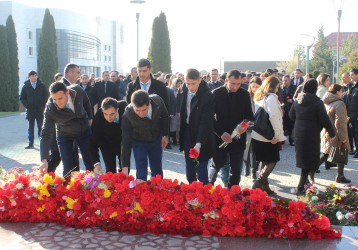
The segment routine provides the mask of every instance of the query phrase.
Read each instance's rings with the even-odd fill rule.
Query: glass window
[[[105,56],[105,61],[107,61],[107,56]]]
[[[31,40],[32,40],[32,31],[29,31],[28,34],[28,39]]]
[[[29,53],[28,51],[30,57],[31,56],[33,55],[33,47],[29,47]]]
[[[111,61],[111,56],[109,56],[109,61]]]
[[[109,44],[108,48],[110,52],[111,50],[111,46]]]
[[[104,48],[104,50],[107,50],[107,45],[105,45]]]

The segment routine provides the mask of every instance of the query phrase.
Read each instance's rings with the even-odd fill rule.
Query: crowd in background
[[[123,148],[130,144],[135,158],[138,179],[146,180],[148,159],[152,174],[163,174],[160,163],[154,160],[159,154],[161,162],[162,152],[151,152],[152,148],[158,147],[172,149],[176,145],[185,152],[187,178],[189,183],[198,180],[205,184],[210,183],[214,184],[219,171],[222,171],[222,179],[225,186],[229,188],[240,183],[241,172],[253,179],[253,188],[260,188],[270,194],[275,192],[270,189],[268,178],[280,158],[279,152],[282,148],[282,144],[287,143],[296,149],[296,166],[301,169],[301,177],[297,187],[299,193],[303,193],[305,183],[314,182],[314,175],[320,172],[319,166],[324,163],[326,169],[337,167],[337,183],[350,183],[344,175],[344,164],[327,161],[332,147],[342,147],[347,149],[354,158],[358,158],[357,146],[358,140],[358,68],[342,74],[342,84],[331,83],[330,74],[322,73],[315,80],[311,74],[303,75],[300,68],[289,74],[284,71],[268,69],[264,72],[259,72],[231,70],[221,75],[216,68],[205,74],[200,74],[196,69],[190,69],[183,74],[179,72],[173,73],[153,72],[149,60],[141,59],[126,78],[117,71],[104,71],[100,78],[92,74],[80,74],[79,66],[72,64],[67,65],[63,73],[56,74],[49,93],[34,71],[30,71],[21,93],[20,99],[27,110],[29,149],[34,147],[34,125],[36,120],[38,130],[38,134],[47,146],[41,149],[41,160],[46,159],[46,171],[54,171],[61,160],[71,167],[66,167],[64,175],[79,169],[78,152],[79,146],[83,157],[86,151],[90,155],[85,163],[87,170],[103,171],[98,152],[100,148],[107,172],[123,171],[129,174],[128,147],[123,154]],[[274,131],[274,137],[269,140],[249,127],[237,131],[241,136],[232,138],[231,134],[242,121],[251,122],[255,119],[254,115],[260,108],[266,111]],[[92,126],[86,141],[79,140],[79,135],[67,135],[66,128],[69,119],[82,123],[84,118],[89,121],[88,125],[83,125],[80,130]],[[194,147],[199,153],[199,163],[190,157],[189,152]],[[81,100],[82,105],[79,109],[75,101],[82,92],[86,94]],[[63,92],[66,103],[59,105],[61,97],[56,95]],[[139,135],[144,130],[152,131],[147,136]],[[224,141],[230,146],[223,149],[219,147]],[[57,118],[66,114],[71,111],[70,118]],[[146,141],[147,137],[154,134],[156,137]],[[161,111],[156,119],[157,109]],[[45,128],[46,132],[41,133],[41,128]],[[160,96],[159,100],[152,96]],[[127,159],[123,164],[123,156]],[[68,143],[69,136],[73,139]],[[155,130],[155,125],[161,129]],[[65,156],[65,150],[70,153]],[[168,127],[162,126],[167,122]],[[59,113],[66,109],[66,113]]]

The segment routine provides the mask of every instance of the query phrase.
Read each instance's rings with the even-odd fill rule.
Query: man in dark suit
[[[118,91],[119,93],[117,84],[110,81],[109,80],[110,74],[109,76],[109,71],[103,71],[102,76],[102,81],[95,84],[94,88],[93,89],[93,95],[95,102],[96,105],[97,103],[97,109],[95,106],[95,113],[100,106],[104,98],[109,97],[119,100]]]
[[[98,148],[100,148],[106,168],[106,172],[117,173],[116,160],[117,157],[120,164],[122,132],[121,126],[122,116],[124,112],[126,105],[126,101],[118,101],[112,98],[108,97],[103,100],[101,107],[98,111],[94,117],[93,122],[91,127],[92,131],[90,142],[90,150],[92,163],[95,169],[93,170],[96,172],[102,172],[102,170]]]
[[[186,84],[179,89],[180,111],[180,152],[185,151],[186,171],[186,176],[189,183],[191,183],[198,180],[204,184],[208,184],[208,171],[207,167],[209,159],[214,155],[215,149],[213,122],[214,116],[214,97],[205,81],[200,78],[200,73],[195,69],[188,69],[185,74],[185,80]],[[189,152],[193,147],[199,154],[197,159],[199,163],[198,164],[193,159],[189,157]]]
[[[297,87],[303,83],[304,81],[303,77],[302,76],[302,71],[300,69],[296,69],[294,73],[294,77],[295,78],[291,79],[291,85],[295,85]]]
[[[297,86],[291,84],[289,75],[284,75],[282,78],[283,83],[282,96],[284,107],[283,125],[285,133],[289,136],[289,144],[294,147],[294,141],[292,137],[292,133],[294,126],[294,121],[292,121],[289,117],[289,112],[294,100],[293,99],[295,93],[297,88]]]
[[[29,145],[24,149],[30,149],[34,148],[34,132],[35,120],[36,120],[38,131],[38,136],[40,137],[41,130],[43,122],[43,114],[48,98],[48,92],[46,87],[37,77],[37,71],[31,70],[28,74],[28,80],[25,82],[20,95],[20,99],[22,103],[26,109],[26,118],[28,121],[28,135]]]
[[[239,185],[241,178],[241,171],[243,163],[243,157],[246,146],[246,133],[247,128],[238,131],[241,135],[239,139],[232,140],[231,135],[237,125],[243,121],[248,120],[252,121],[254,119],[251,104],[250,95],[245,89],[240,88],[242,83],[241,74],[238,70],[230,70],[227,75],[226,82],[224,86],[218,88],[213,91],[215,102],[214,114],[215,116],[214,123],[216,138],[216,143],[217,149],[223,142],[230,143],[225,149],[218,149],[213,158],[213,161],[209,171],[209,179],[212,184],[214,184],[217,174],[224,165],[225,165],[228,152],[230,155],[230,176],[228,186],[230,188],[234,185]]]
[[[153,78],[152,73],[151,75],[152,70],[150,61],[147,59],[140,59],[137,66],[138,72],[138,76],[135,81],[128,83],[127,88],[127,94],[126,96],[128,105],[131,101],[131,97],[133,93],[137,90],[141,89],[145,91],[149,94],[156,94],[160,96],[163,100],[168,111],[169,109],[169,99],[166,87],[164,83]]]
[[[212,69],[210,75],[211,79],[208,83],[209,88],[211,91],[223,85],[224,84],[219,81],[219,77],[218,70],[216,69]]]
[[[85,91],[90,101],[91,105],[91,107],[93,107],[95,102],[93,96],[93,87],[89,85],[89,76],[86,74],[82,74],[81,77],[81,86]]]

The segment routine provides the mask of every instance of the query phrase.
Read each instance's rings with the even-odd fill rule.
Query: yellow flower
[[[215,188],[213,185],[212,187],[209,191],[210,195],[211,194],[214,192]]]
[[[330,186],[332,189],[336,187],[334,184],[330,184]]]
[[[43,206],[36,209],[38,213],[39,212],[43,212],[45,209],[45,205],[46,204],[42,205]]]
[[[109,198],[111,196],[111,192],[107,189],[105,189],[104,193],[104,197],[107,198]]]
[[[43,176],[43,180],[45,184],[53,184],[54,182],[53,178],[49,175],[47,173]]]
[[[137,202],[135,206],[134,210],[138,211],[139,213],[143,213],[143,211],[139,203]]]
[[[75,203],[79,200],[77,199],[73,200],[72,198],[68,197],[66,199],[67,204],[67,208],[72,209],[73,209],[73,207],[74,203]]]
[[[75,179],[73,178],[71,178],[70,182],[70,186],[66,188],[68,188],[69,189],[73,187],[75,182]]]
[[[11,180],[14,180],[15,179],[15,175],[13,174],[11,174],[10,177]]]
[[[65,207],[61,206],[60,209],[61,210],[65,210]]]
[[[113,212],[111,215],[111,218],[113,218],[117,216],[118,215],[117,212]]]
[[[50,195],[47,189],[47,185],[39,185],[36,187],[36,191],[39,191],[39,194],[38,198],[39,200],[43,200],[43,196],[51,197],[50,196]]]

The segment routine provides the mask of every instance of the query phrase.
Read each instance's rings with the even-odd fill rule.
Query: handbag
[[[264,105],[258,109],[254,116],[254,126],[252,127],[252,131],[253,130],[268,140],[272,140],[274,137],[274,131],[271,123],[269,119],[269,115],[266,111],[264,107],[265,107],[266,100],[267,96],[264,101]]]
[[[327,161],[337,163],[346,165],[348,162],[348,149],[344,147],[339,146],[339,147],[332,146]]]

